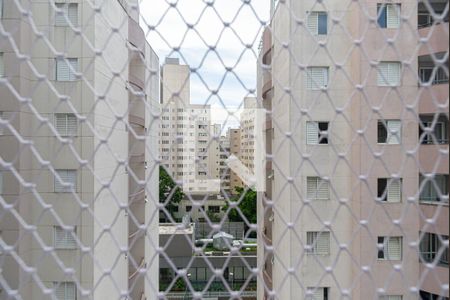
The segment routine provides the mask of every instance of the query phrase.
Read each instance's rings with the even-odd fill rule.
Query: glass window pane
[[[318,16],[318,34],[321,35],[326,35],[327,33],[327,14],[325,13],[319,13]]]

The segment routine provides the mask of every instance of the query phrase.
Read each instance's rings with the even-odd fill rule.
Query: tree
[[[243,222],[241,215],[238,210],[244,215],[249,224],[257,224],[257,214],[256,209],[257,195],[256,191],[249,189],[245,189],[241,187],[235,187],[237,194],[230,199],[231,202],[236,202],[240,201],[241,202],[237,205],[238,209],[235,208],[231,209],[228,213],[228,220],[235,222]],[[223,211],[228,211],[229,206],[228,204],[223,207]]]
[[[184,196],[184,195],[181,189],[174,181],[163,166],[160,166],[159,171],[159,202],[164,204],[166,209],[170,214],[174,218],[175,209]]]

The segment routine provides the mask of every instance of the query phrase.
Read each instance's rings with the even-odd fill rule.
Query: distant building
[[[189,66],[180,64],[178,58],[167,58],[161,69],[162,90],[161,97],[161,104],[162,108],[160,138],[160,155],[162,163],[176,181],[182,184],[183,192],[193,194],[219,193],[220,189],[218,163],[218,141],[212,138],[218,129],[216,125],[212,126],[210,105],[190,104],[190,73]]]

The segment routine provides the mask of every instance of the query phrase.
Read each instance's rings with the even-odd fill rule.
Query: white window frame
[[[307,13],[307,27],[311,34],[315,36],[324,35],[322,36],[328,35],[328,13],[325,11],[312,11]],[[327,19],[327,27],[326,29],[327,33],[325,34],[319,34],[319,15],[326,15]]]
[[[400,261],[402,260],[403,254],[403,237],[399,236],[379,236],[377,242],[377,256],[378,260]],[[394,256],[392,252],[391,245],[393,245],[395,240],[397,240],[399,247],[399,257]],[[382,251],[383,255],[382,259],[379,256],[379,252]],[[383,243],[381,245],[380,241],[380,237],[381,238],[383,239]]]
[[[326,256],[330,255],[330,236],[331,236],[329,231],[311,231],[306,233],[306,247],[307,247],[306,251],[308,255],[311,255]]]
[[[403,188],[402,180],[401,178],[397,179],[391,178],[378,178],[382,179],[386,180],[386,186],[381,199],[383,203],[398,203],[402,202],[402,186]],[[378,183],[378,179],[377,180],[377,185]],[[377,190],[378,192],[378,188],[377,186]],[[398,194],[398,199],[397,197]]]
[[[401,84],[402,65],[401,62],[397,61],[381,61],[378,66],[377,69],[377,85],[383,87],[389,87],[400,86]],[[396,72],[397,77],[393,80],[392,76],[393,78]]]
[[[306,143],[309,145],[328,145],[330,141],[329,140],[329,134],[330,123],[325,121],[307,121],[306,124]],[[326,134],[325,132],[320,130],[320,126],[318,125],[321,123],[326,123],[327,125],[327,129]],[[328,139],[326,143],[321,142],[324,138]]]
[[[65,137],[66,136],[77,136],[78,120],[75,114],[71,113],[55,113],[54,116],[54,124],[55,128],[61,136]]]
[[[61,300],[76,300],[77,296],[77,290],[75,282],[53,282],[54,294],[56,299]]]
[[[58,180],[57,176],[54,176],[54,192],[59,193],[69,193],[77,190],[77,170],[73,169],[57,169],[56,172],[62,180],[67,184],[72,184],[69,186],[70,185],[65,186]],[[64,180],[68,180],[66,179],[71,179],[74,181],[72,182],[68,181],[64,181]]]
[[[53,246],[55,249],[62,250],[72,250],[77,249],[77,243],[75,238],[74,235],[76,235],[77,229],[75,226],[73,232],[64,230],[61,226],[53,226]]]
[[[328,180],[326,180],[320,177],[316,176],[309,176],[307,177],[306,178],[306,189],[307,199],[314,200],[330,200],[330,186]],[[314,190],[310,190],[312,189],[314,185]]]
[[[76,74],[78,72],[79,68],[79,59],[77,58],[68,58],[64,59],[56,59],[55,62],[55,77],[56,81],[65,82],[70,81],[74,81],[78,80]],[[67,74],[63,74],[63,72],[67,72]]]
[[[329,298],[329,287],[307,287],[305,300],[328,300]],[[325,296],[326,294],[326,298]]]
[[[328,88],[329,80],[329,67],[327,66],[313,66],[307,68],[306,81],[306,86],[307,90],[318,90],[326,88]],[[317,78],[315,80],[314,77],[320,77],[321,77],[322,82],[318,82]],[[323,74],[318,74],[321,73]]]
[[[54,18],[55,18],[55,26],[59,26],[66,27],[71,25],[74,26],[78,26],[78,21],[79,7],[78,3],[74,2],[68,3],[70,2],[59,2],[55,3],[55,7],[56,6]]]

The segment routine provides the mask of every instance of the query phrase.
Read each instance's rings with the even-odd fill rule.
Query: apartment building
[[[255,136],[255,126],[257,103],[257,99],[254,97],[245,97],[244,100],[244,108],[240,116],[240,145],[240,150],[239,157],[241,161],[249,171],[250,173],[254,173],[254,166]]]
[[[228,139],[229,137],[229,142],[230,154],[235,156],[238,158],[240,157],[241,139],[241,129],[239,128],[229,128],[227,134]],[[236,187],[243,187],[243,183],[239,176],[234,172],[230,169],[230,190],[233,195],[236,191]]]
[[[229,137],[226,135],[224,136],[220,136],[219,147],[220,152],[219,157],[219,164],[221,184],[222,191],[228,195],[230,194],[230,169],[227,165],[226,161],[228,158],[230,154],[231,149],[230,148],[230,141]]]
[[[270,26],[264,31],[258,63],[258,97],[268,111],[270,117],[262,134],[266,135],[266,153],[273,159],[267,161],[267,191],[259,194],[258,211],[260,233],[257,265],[261,270],[257,295],[262,299],[338,299],[344,297],[356,299],[448,299],[448,15],[448,1],[366,1],[362,4],[352,3],[343,8],[342,1],[272,1],[273,11]]]
[[[133,299],[154,299],[156,294],[158,262],[151,258],[156,254],[149,242],[158,238],[158,220],[151,215],[156,208],[158,174],[154,172],[158,148],[156,144],[158,125],[150,114],[158,112],[159,86],[158,58],[149,45],[139,24],[138,4],[125,1],[108,1],[102,3],[100,15],[96,13],[92,3],[87,1],[28,1],[19,3],[15,1],[2,1],[1,24],[9,36],[0,39],[1,95],[0,149],[1,181],[0,253],[1,263],[0,298],[41,299],[53,296],[59,299],[116,299],[118,295]]]
[[[189,66],[180,64],[178,58],[167,58],[161,72],[162,83],[161,104],[162,107],[160,149],[162,163],[166,167],[174,179],[181,182],[185,193],[196,194],[217,193],[221,190],[218,179],[217,142],[212,137],[216,130],[215,126],[211,127],[211,114],[210,105],[190,104],[190,71]]]

